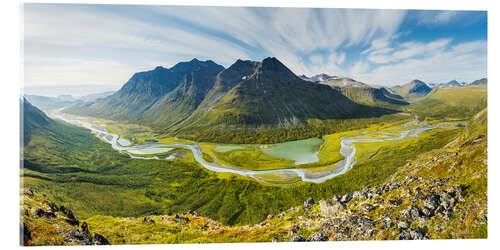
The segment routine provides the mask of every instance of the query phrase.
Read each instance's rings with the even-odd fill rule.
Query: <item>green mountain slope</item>
[[[391,89],[398,94],[405,98],[417,98],[422,97],[428,94],[432,89],[425,83],[419,80],[414,80],[410,82],[405,84],[392,87]]]
[[[441,119],[445,118],[464,119],[469,119],[478,112],[487,107],[487,87],[484,85],[471,85],[467,86],[440,88],[435,88],[426,96],[412,103],[410,107],[419,117],[421,119]]]
[[[23,98],[21,101],[21,125],[22,129],[21,130],[24,144],[27,144],[30,140],[33,133],[39,131],[44,130],[54,122],[44,113],[36,107],[31,104],[30,102]]]

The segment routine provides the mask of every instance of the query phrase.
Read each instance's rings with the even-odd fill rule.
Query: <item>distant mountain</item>
[[[487,78],[481,78],[483,79],[476,80],[470,83],[469,85],[487,85],[487,81],[488,82]]]
[[[402,100],[402,97],[383,87],[371,85],[354,80],[354,79],[342,77],[343,78],[339,78],[329,79],[318,83],[326,85],[339,89],[345,96],[358,103],[370,105],[375,105],[379,104],[382,105],[386,104],[401,105],[408,105],[408,103]]]
[[[25,95],[25,98],[39,108],[43,110],[49,110],[58,109],[71,106],[73,105],[82,104],[85,102],[89,102],[94,101],[98,99],[106,97],[112,94],[114,92],[110,91],[111,92],[107,92],[91,94],[80,97],[74,97],[70,95],[62,95],[55,97],[51,97],[35,95]]]
[[[459,82],[455,80],[452,80],[446,83],[429,83],[428,85],[433,88],[438,87],[455,87],[464,86],[467,84],[464,82]]]
[[[355,80],[350,78],[342,77],[338,77],[336,78],[332,78],[325,80],[324,80],[319,83],[335,87],[369,87],[369,85]]]
[[[81,100],[75,99],[75,98],[69,95],[64,95],[56,97],[51,97],[35,95],[25,95],[25,98],[34,105],[43,110],[46,110],[57,109],[77,104],[84,102]]]
[[[113,94],[116,91],[108,91],[106,92],[90,94],[83,96],[79,97],[78,100],[80,100],[84,102],[89,102],[94,101],[98,99],[104,98]]]
[[[304,75],[300,75],[299,77],[304,80],[313,82],[326,81],[326,80],[338,78],[337,76],[331,76],[327,74],[321,73],[323,74],[318,74],[311,77],[308,77]]]
[[[391,88],[392,90],[401,96],[407,98],[415,98],[422,97],[428,94],[428,93],[433,90],[425,83],[419,80],[414,80],[410,82],[405,84],[396,86]]]
[[[313,84],[300,78],[273,56],[260,62],[238,60],[227,69],[210,61],[202,62],[196,60],[180,63],[170,69],[159,67],[151,71],[137,73],[115,94],[94,102],[67,108],[64,112],[102,117],[113,119],[143,123],[179,134],[188,133],[193,130],[209,133],[213,130],[241,129],[243,127],[250,129],[281,128],[290,128],[307,124],[310,119],[317,119],[321,120],[351,118],[372,117],[395,112],[389,109],[370,107],[356,103],[342,94],[340,90],[321,84]]]

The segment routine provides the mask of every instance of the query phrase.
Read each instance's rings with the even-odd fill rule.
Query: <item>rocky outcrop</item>
[[[65,206],[60,206],[52,201],[48,200],[46,196],[31,189],[26,189],[23,194],[24,198],[21,229],[21,244],[26,246],[41,245],[110,245],[110,243],[103,235],[96,233],[92,233],[86,221],[81,223],[71,209]]]

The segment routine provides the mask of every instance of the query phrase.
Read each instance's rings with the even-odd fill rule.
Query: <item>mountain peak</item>
[[[413,80],[409,83],[413,84],[417,84],[422,85],[420,84],[425,84],[423,81],[416,79]]]

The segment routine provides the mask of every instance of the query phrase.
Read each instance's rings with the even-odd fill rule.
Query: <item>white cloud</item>
[[[385,48],[377,50],[372,51],[367,58],[370,61],[374,63],[381,64],[396,62],[406,59],[431,55],[439,52],[446,48],[446,47],[451,41],[451,39],[441,39],[428,43],[414,42],[416,41],[406,42],[398,45],[398,48]]]
[[[307,65],[298,55],[320,50],[325,51],[334,51],[344,43],[351,45],[362,44],[370,41],[374,36],[389,37],[393,35],[403,20],[406,12],[401,10],[365,10],[282,8],[265,8],[257,9],[235,8],[216,8],[212,7],[194,8],[186,8],[179,7],[170,9],[155,8],[156,11],[166,16],[179,18],[198,26],[213,30],[235,38],[248,45],[261,48],[266,52],[266,56],[275,56],[286,63],[294,72],[302,74],[313,74],[317,65]],[[339,55],[337,63],[340,64],[344,62],[345,56]]]
[[[372,70],[361,74],[357,76],[360,80],[376,84],[385,85],[396,85],[411,81],[413,79],[419,79],[428,82],[444,82],[453,79],[469,82],[486,76],[486,71],[487,55],[486,51],[487,45],[487,41],[477,41],[458,44],[443,50],[443,44],[449,44],[443,41],[439,40],[423,46],[426,48],[431,48],[432,53],[424,53],[424,57],[410,58],[393,64],[389,64],[376,67]]]

